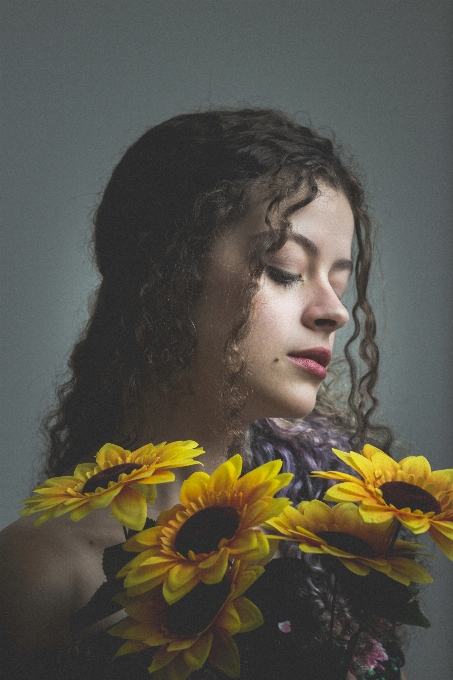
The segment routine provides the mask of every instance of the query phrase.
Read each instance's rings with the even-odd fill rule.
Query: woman
[[[70,380],[59,389],[59,407],[47,420],[50,442],[45,471],[48,476],[68,474],[82,461],[89,461],[106,441],[132,450],[148,442],[194,439],[208,452],[202,460],[208,474],[232,453],[241,450],[248,468],[279,456],[295,477],[287,493],[293,501],[323,496],[325,482],[307,477],[312,469],[332,469],[335,465],[330,447],[360,446],[373,433],[374,441],[390,445],[389,430],[369,424],[377,402],[373,392],[377,377],[378,359],[374,317],[366,295],[371,259],[371,223],[364,206],[362,187],[328,140],[272,110],[214,110],[179,116],[148,130],[126,153],[112,174],[95,217],[95,257],[102,279],[89,323],[70,358]],[[65,515],[36,530],[30,517],[2,531],[1,546],[4,556],[1,569],[2,623],[13,647],[34,658],[73,643],[68,621],[103,581],[102,550],[123,540],[122,531],[106,511],[100,510],[75,524]],[[356,298],[352,313],[355,324],[345,351],[351,378],[347,412],[334,400],[324,382],[337,331],[347,323],[349,315],[341,300],[353,272]],[[331,600],[330,575],[315,561],[306,560],[307,572],[302,596],[309,621],[322,621]],[[181,482],[192,470],[181,469],[175,484],[161,486],[151,517],[177,502]],[[358,338],[363,369],[356,366],[349,345]],[[342,600],[345,636],[355,615]],[[386,643],[395,646],[395,631],[387,626]],[[364,637],[362,648],[370,649],[370,636]],[[385,677],[400,678],[398,670]]]

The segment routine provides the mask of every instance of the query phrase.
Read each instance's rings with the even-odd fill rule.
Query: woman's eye
[[[267,266],[266,270],[268,275],[271,279],[277,283],[285,286],[289,286],[297,282],[301,282],[302,278],[300,275],[291,273],[271,266]]]

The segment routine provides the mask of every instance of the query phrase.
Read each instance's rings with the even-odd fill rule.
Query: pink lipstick
[[[332,357],[330,349],[323,347],[317,347],[289,353],[288,358],[309,374],[321,380],[325,379],[327,373],[326,368],[330,362]]]

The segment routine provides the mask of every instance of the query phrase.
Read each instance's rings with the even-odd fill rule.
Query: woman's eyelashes
[[[301,275],[292,273],[272,266],[267,266],[266,269],[268,276],[275,282],[286,287],[290,286],[298,282],[303,282]]]

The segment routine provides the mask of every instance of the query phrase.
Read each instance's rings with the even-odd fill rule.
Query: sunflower
[[[301,501],[297,509],[291,506],[285,508],[279,517],[268,520],[266,524],[280,532],[286,537],[299,542],[299,547],[303,552],[330,555],[337,558],[347,568],[356,574],[364,576],[370,573],[370,569],[374,569],[405,585],[409,585],[411,581],[425,583],[432,582],[430,575],[413,558],[419,545],[398,540],[389,552],[392,520],[378,525],[372,525],[363,521],[357,505],[345,502],[331,507],[319,500]]]
[[[22,501],[27,506],[19,513],[25,517],[37,512],[41,513],[34,525],[39,526],[47,520],[69,512],[72,520],[78,521],[95,509],[110,506],[110,512],[114,519],[126,527],[139,531],[144,527],[147,514],[147,504],[153,504],[156,498],[155,484],[174,481],[175,476],[171,469],[200,463],[192,459],[205,452],[193,440],[168,443],[164,442],[156,446],[149,444],[132,452],[113,444],[106,444],[100,449],[95,458],[95,463],[81,463],[75,468],[74,475],[51,478],[34,490],[37,495]]]
[[[260,610],[249,600],[241,595],[263,573],[263,567],[246,565],[236,561],[219,583],[212,585],[199,584],[188,594],[173,605],[168,605],[159,587],[137,598],[130,598],[124,593],[116,598],[125,608],[128,617],[109,630],[110,634],[128,640],[118,649],[117,656],[159,646],[148,669],[156,680],[185,680],[192,671],[201,668],[207,661],[231,677],[238,677],[240,669],[239,653],[232,636],[239,632],[248,632],[263,624],[263,619]]]
[[[269,540],[259,526],[268,519],[279,514],[289,502],[286,498],[273,498],[274,494],[287,484],[293,478],[291,473],[278,474],[282,461],[274,461],[264,464],[239,478],[242,468],[242,459],[240,455],[236,455],[217,468],[211,476],[203,472],[193,473],[182,485],[180,496],[181,503],[160,514],[155,527],[143,531],[129,539],[124,545],[126,551],[141,552],[118,573],[118,577],[125,577],[124,584],[130,596],[136,596],[153,588],[163,582],[163,594],[168,604],[173,604],[199,583],[212,584],[222,581],[230,560],[235,559],[256,563],[268,559],[270,550]]]
[[[314,476],[337,480],[341,482],[328,490],[323,499],[330,501],[345,501],[360,502],[360,513],[367,522],[380,523],[394,517],[416,535],[428,531],[433,540],[449,559],[453,560],[453,469],[432,471],[428,460],[422,456],[410,456],[403,459],[398,463],[382,451],[371,445],[365,445],[361,454],[354,452],[347,453],[333,448],[334,453],[357,472],[362,478],[336,471],[322,472],[313,472]]]

